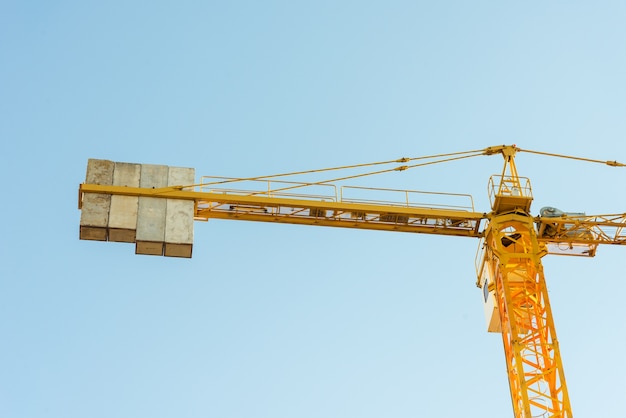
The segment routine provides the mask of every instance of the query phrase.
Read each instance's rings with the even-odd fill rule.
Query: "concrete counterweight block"
[[[165,239],[165,247],[164,256],[191,258],[192,254],[193,240],[194,206],[194,201],[190,200],[171,199],[167,199],[166,204]],[[169,167],[168,182],[168,186],[175,186],[190,185],[194,183],[195,171],[193,168],[174,167]],[[183,190],[190,190],[193,188],[187,188]]]
[[[109,217],[108,230],[109,241],[134,243],[136,239],[136,235],[138,211],[138,197],[132,196],[112,195]],[[137,164],[116,162],[113,174],[113,186],[140,187],[140,181],[141,165]]]
[[[157,255],[163,255],[165,235],[166,203],[166,199],[162,198],[144,197],[138,197],[138,208],[136,238],[136,254]],[[145,188],[161,188],[167,186],[168,178],[168,167],[163,165],[157,165],[141,164],[140,187]]]
[[[93,193],[84,193],[82,200],[82,204],[80,224],[80,239],[85,240],[93,240],[106,241],[108,237],[107,231],[109,218],[109,211],[111,203],[111,195],[107,194]],[[114,162],[106,160],[90,159],[88,161],[85,184],[111,185],[113,180]]]

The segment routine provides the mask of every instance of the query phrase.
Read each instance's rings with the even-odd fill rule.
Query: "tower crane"
[[[572,412],[541,259],[548,254],[594,257],[599,244],[626,245],[626,214],[591,215],[564,212],[552,207],[543,207],[538,216],[531,215],[532,191],[530,180],[518,174],[514,156],[520,152],[575,159],[618,167],[626,166],[616,161],[601,161],[520,149],[514,145],[501,145],[473,151],[414,158],[406,158],[376,163],[249,178],[204,177],[196,184],[193,169],[174,167],[120,163],[104,160],[89,160],[86,181],[79,186],[80,239],[136,243],[136,253],[182,257],[192,257],[193,220],[225,219],[419,233],[477,238],[480,242],[476,258],[476,286],[481,289],[488,332],[501,333],[513,409],[515,418],[547,417],[572,418]],[[338,182],[361,176],[407,169],[477,156],[499,155],[505,159],[502,171],[488,179],[488,192],[491,209],[487,212],[476,212],[470,195],[348,186],[337,187]],[[362,174],[315,182],[284,181],[282,177],[384,164],[402,164],[395,167]]]

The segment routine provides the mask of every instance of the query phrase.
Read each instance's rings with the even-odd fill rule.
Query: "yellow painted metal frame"
[[[579,255],[594,256],[598,245],[603,244],[626,245],[626,214],[586,215],[565,215],[558,217],[540,217],[536,218],[539,240],[546,243],[549,254],[566,255]]]
[[[494,281],[496,302],[502,336],[513,410],[515,418],[571,418],[572,414],[555,328],[546,287],[541,258],[547,254],[546,245],[539,242],[535,227],[535,221],[530,215],[532,193],[529,180],[519,177],[514,160],[516,147],[506,147],[501,150],[506,162],[498,182],[490,181],[492,213],[484,233],[484,253],[479,275],[486,267]]]
[[[80,184],[79,189],[78,207],[81,208],[83,193],[94,193],[181,199],[195,201],[195,220],[226,219],[301,224],[448,235],[479,238],[483,236],[481,225],[494,214],[459,210],[418,207],[328,201],[318,198],[307,199],[301,198],[268,197],[264,195],[216,193],[183,190],[183,186],[152,189],[94,184]],[[549,244],[570,246],[579,245],[592,247],[582,255],[593,256],[598,244],[626,245],[626,214],[577,217],[539,217],[533,218],[539,229],[539,241]],[[499,207],[516,207],[513,196],[497,194],[493,198],[500,201],[505,198],[509,201],[506,205],[499,203]],[[553,250],[549,253],[561,254],[566,252]],[[529,190],[529,186],[523,186],[522,191]],[[553,233],[546,233],[547,226]]]
[[[472,237],[480,237],[481,224],[486,218],[486,214],[468,211],[414,207],[327,201],[316,199],[273,197],[252,194],[246,195],[223,193],[212,193],[183,190],[183,186],[154,189],[90,184],[81,184],[79,191],[79,208],[83,193],[115,194],[191,200],[195,201],[195,219],[200,220],[208,220],[212,218],[311,225],[433,234]]]
[[[495,279],[496,297],[500,317],[507,370],[515,418],[545,417],[566,418],[572,415],[555,328],[546,287],[541,258],[546,253],[545,248],[537,239],[533,219],[527,215],[514,213],[495,216],[490,221],[485,234],[484,262]]]
[[[481,155],[503,154],[505,161],[501,176],[492,176],[489,182],[489,195],[492,211],[488,213],[461,210],[389,204],[374,201],[350,202],[316,196],[276,194],[260,192],[243,193],[224,191],[192,191],[189,185],[154,189],[91,184],[81,184],[79,190],[79,209],[84,193],[154,197],[193,200],[195,219],[206,221],[210,218],[301,224],[483,238],[479,271],[479,282],[484,271],[492,278],[499,315],[514,414],[515,418],[571,418],[572,413],[541,261],[546,253],[560,253],[550,248],[564,245],[565,250],[572,250],[578,245],[582,251],[562,251],[569,254],[593,256],[599,243],[626,245],[626,214],[569,217],[530,217],[532,191],[528,179],[519,177],[514,162],[516,151],[522,151],[514,146],[498,146],[485,149]],[[607,161],[610,166],[625,166],[620,163]]]

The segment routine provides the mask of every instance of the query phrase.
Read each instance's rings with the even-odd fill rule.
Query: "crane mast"
[[[381,191],[403,196],[400,201],[352,198],[328,182],[309,183],[271,182],[270,176],[248,179],[204,178],[200,184],[193,184],[193,169],[89,160],[86,180],[79,188],[79,209],[81,209],[80,239],[136,243],[136,253],[191,258],[193,229],[189,227],[193,220],[226,219],[419,233],[480,238],[476,263],[477,285],[482,291],[488,331],[500,333],[502,337],[514,418],[572,418],[571,407],[541,260],[547,253],[593,257],[599,244],[626,245],[626,214],[588,216],[582,213],[567,213],[548,207],[541,209],[540,216],[532,217],[530,209],[533,198],[529,179],[518,175],[514,155],[522,149],[503,145],[470,152],[476,155],[501,154],[504,158],[503,171],[489,179],[488,190],[491,209],[489,213],[476,212],[470,195],[454,195],[470,199],[467,205],[435,205],[416,202],[427,192],[352,187],[344,190]],[[255,190],[236,189],[221,186],[250,181],[263,183],[265,189]],[[302,190],[310,186],[321,186],[333,192],[308,194]],[[605,161],[608,166],[626,166],[615,161]],[[393,170],[402,171],[411,166],[402,166]],[[393,162],[408,162],[405,158]]]
[[[516,147],[503,147],[501,151],[505,160],[502,175],[490,178],[490,199],[493,210],[484,234],[478,279],[486,301],[490,298],[495,299],[492,312],[498,316],[492,325],[491,331],[500,331],[502,336],[513,410],[515,418],[548,417],[568,418],[572,416],[562,363],[546,286],[541,259],[548,252],[538,239],[533,218],[530,214],[532,193],[529,180],[518,175],[514,159]]]
[[[524,214],[514,213],[494,216],[487,227],[482,275],[485,294],[493,293],[496,300],[496,308],[499,313],[500,325],[512,401],[515,417],[571,417],[571,410],[552,313],[550,307],[541,259],[545,253],[537,239],[532,219]]]

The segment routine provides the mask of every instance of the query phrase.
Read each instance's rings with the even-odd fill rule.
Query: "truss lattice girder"
[[[536,222],[538,229],[539,240],[548,243],[598,244],[605,244],[626,245],[626,214],[610,214],[606,215],[574,216],[548,217],[536,217]]]
[[[212,218],[312,225],[434,234],[473,237],[481,237],[481,222],[487,218],[486,214],[467,211],[404,206],[367,204],[327,201],[315,199],[295,199],[291,198],[188,191],[181,187],[153,189],[89,184],[81,184],[80,194],[87,193],[113,194],[191,200],[195,201],[195,216],[197,220],[207,220]]]
[[[195,217],[199,220],[207,220],[211,218],[316,225],[459,236],[482,238],[481,223],[494,215],[476,212],[387,205],[370,205],[309,199],[291,199],[252,195],[239,195],[224,193],[211,193],[186,190],[181,186],[155,189],[91,184],[81,184],[79,191],[79,206],[84,193],[97,193],[182,199],[196,201]],[[596,246],[600,244],[626,245],[626,214],[566,217],[535,217],[534,221],[538,229],[538,240],[547,244],[579,244]]]
[[[572,415],[552,313],[550,308],[541,259],[545,253],[537,239],[532,218],[522,215],[511,214],[493,217],[486,231],[486,242],[485,260],[494,275],[496,287],[496,298],[502,326],[502,335],[514,413],[515,418],[524,418],[539,417],[570,418]]]

